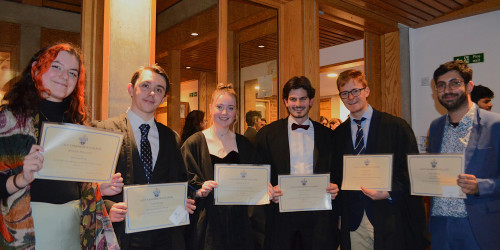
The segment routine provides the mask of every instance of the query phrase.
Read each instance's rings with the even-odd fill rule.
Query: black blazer
[[[286,175],[290,174],[290,155],[288,133],[288,117],[274,122],[262,128],[257,134],[255,142],[256,148],[264,163],[271,164],[271,182],[273,186],[278,185],[278,175]],[[311,120],[314,128],[314,140],[313,163],[313,173],[318,174],[331,173],[331,182],[336,184],[337,177],[340,181],[338,174],[340,173],[337,167],[333,165],[332,156],[332,141],[333,131],[317,122]]]
[[[266,222],[266,249],[283,249],[283,239],[280,239],[276,232],[284,228],[299,228],[304,225],[315,232],[322,232],[313,234],[313,239],[307,239],[315,245],[309,246],[312,249],[337,249],[338,244],[337,233],[338,215],[336,214],[337,208],[337,202],[333,202],[333,211],[324,211],[280,213],[278,204],[271,202],[268,208]],[[274,186],[278,184],[278,175],[290,175],[290,154],[288,132],[288,117],[274,122],[260,129],[256,137],[255,146],[263,162],[271,165],[271,184]],[[332,144],[333,133],[330,129],[312,120],[314,131],[313,160],[313,173],[320,174],[330,173],[330,178],[332,183],[338,183],[340,176],[339,166],[333,165],[333,142]]]
[[[123,133],[124,135],[122,147],[117,164],[116,171],[122,173],[125,185],[143,184],[147,184],[145,173],[139,154],[132,129],[126,112],[116,117],[110,118],[106,120],[94,122],[90,125],[100,128]],[[159,135],[159,151],[150,182],[151,184],[156,183],[187,182],[187,174],[183,159],[181,155],[179,147],[175,139],[175,133],[169,128],[155,121]],[[153,235],[152,239],[156,240],[157,236],[161,235],[170,239],[167,243],[176,249],[184,249],[184,244],[183,235],[184,231],[184,227],[175,227],[171,228],[136,233],[144,235],[144,241],[150,240],[150,236]],[[124,229],[124,222],[113,223],[113,225],[122,249],[129,249],[130,234],[125,234]],[[114,203],[123,201],[123,193],[113,196],[105,197],[108,211]],[[151,242],[144,242],[146,247]]]
[[[417,154],[418,150],[415,136],[410,126],[402,119],[389,114],[380,112],[374,109],[370,125],[365,154],[393,154],[393,168],[391,200],[385,200],[373,201],[359,191],[340,191],[341,213],[341,249],[350,249],[350,239],[349,232],[356,230],[361,221],[364,210],[368,217],[374,227],[375,249],[425,249],[428,243],[425,212],[422,197],[409,196],[409,179],[407,167],[407,154]],[[343,154],[354,154],[351,129],[351,122],[349,118],[334,131],[335,153],[335,164],[343,166]]]

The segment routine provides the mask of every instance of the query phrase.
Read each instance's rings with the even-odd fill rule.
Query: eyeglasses
[[[437,82],[436,85],[436,90],[439,92],[444,92],[447,86],[451,90],[455,90],[461,87],[464,83],[464,82],[457,79],[451,79],[451,80],[446,83],[447,82],[441,81]]]
[[[339,93],[340,98],[345,99],[347,99],[350,93],[353,97],[358,97],[361,93],[362,90],[366,89],[366,86],[365,88],[361,88],[353,89],[350,91],[344,91]]]

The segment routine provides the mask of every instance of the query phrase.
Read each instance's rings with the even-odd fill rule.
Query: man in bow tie
[[[256,136],[255,145],[264,162],[271,165],[271,183],[274,187],[274,198],[267,213],[266,238],[266,249],[337,249],[338,244],[337,235],[337,226],[338,216],[334,214],[336,210],[330,211],[316,211],[279,213],[279,196],[288,195],[281,191],[278,185],[278,175],[304,175],[330,173],[330,183],[325,192],[331,193],[332,201],[336,197],[339,190],[335,180],[339,177],[339,171],[335,171],[332,163],[333,145],[332,140],[333,132],[319,123],[311,120],[308,115],[309,111],[313,104],[315,91],[310,82],[305,76],[291,78],[283,87],[283,100],[289,112],[289,117],[274,122],[262,128]]]
[[[416,139],[412,130],[408,123],[402,119],[376,110],[369,105],[367,99],[370,93],[370,89],[363,73],[356,70],[348,70],[343,72],[338,76],[337,85],[340,97],[345,106],[350,112],[350,118],[336,128],[334,135],[334,158],[335,165],[341,167],[343,163],[343,155],[384,154],[393,154],[393,160],[392,184],[390,192],[371,190],[361,186],[359,191],[348,191],[342,190],[339,197],[341,206],[341,248],[361,250],[367,249],[426,249],[428,242],[426,231],[426,220],[424,206],[421,197],[410,196],[408,171],[407,166],[407,154],[418,154]]]

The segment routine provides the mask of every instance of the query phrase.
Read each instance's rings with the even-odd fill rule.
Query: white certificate
[[[35,178],[85,182],[98,182],[105,183],[110,182],[114,173],[122,144],[123,134],[80,125],[68,124],[44,123],[41,134],[40,146],[44,148],[43,154],[44,158],[43,168],[35,174]]]
[[[268,184],[270,181],[270,165],[256,165],[234,164],[215,164],[214,178],[218,185],[215,189],[214,192],[215,205],[256,205],[269,204]]]
[[[342,190],[361,190],[361,186],[362,186],[368,189],[380,191],[391,191],[392,175],[392,155],[359,155],[355,156],[344,156],[343,173]]]
[[[330,180],[330,174],[317,174],[313,175],[278,175],[278,184],[283,193],[279,200],[279,204],[280,212],[312,211],[319,210],[332,210],[331,201],[331,195],[325,191],[328,186],[329,188]]]
[[[445,197],[466,198],[465,194],[461,190],[461,189],[457,184],[458,175],[464,173],[465,160],[463,154],[423,154],[419,155],[408,155],[408,167],[411,185],[411,195],[430,196]]]
[[[131,233],[178,226],[189,224],[189,216],[185,208],[187,196],[187,182],[183,183],[172,183],[124,186],[124,201],[127,206],[127,213],[125,219],[126,233]]]

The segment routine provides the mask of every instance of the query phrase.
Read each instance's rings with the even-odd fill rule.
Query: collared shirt
[[[127,110],[127,115],[131,125],[135,140],[139,153],[142,151],[140,147],[141,143],[141,132],[139,128],[141,124],[150,124],[150,129],[148,135],[148,139],[150,143],[151,147],[153,164],[152,169],[154,170],[159,150],[159,135],[157,127],[155,122],[154,117],[147,121],[145,121],[130,109]]]
[[[362,130],[363,128],[363,133],[364,137],[363,138],[365,147],[366,147],[371,119],[373,115],[373,109],[369,104],[367,109],[360,119],[364,117],[366,119],[365,120],[361,122]],[[357,132],[357,125],[352,116],[353,115],[350,115],[351,127],[351,131],[353,147],[355,147],[356,136]]]
[[[290,153],[290,171],[291,175],[312,174],[314,173],[313,168],[314,134],[314,129],[313,124],[308,118],[302,125],[307,125],[311,126],[306,130],[302,129],[291,130],[291,125],[294,123],[300,124],[291,116],[289,116],[288,121],[288,133]]]
[[[454,127],[449,121],[449,116],[446,116],[446,120],[441,147],[441,153],[460,153],[464,154],[469,141],[473,126],[474,117],[477,111],[477,105],[474,103],[472,107],[460,121],[457,127]],[[462,218],[467,217],[467,213],[463,199],[443,197],[434,197],[432,205],[431,214],[433,216],[446,216]]]

